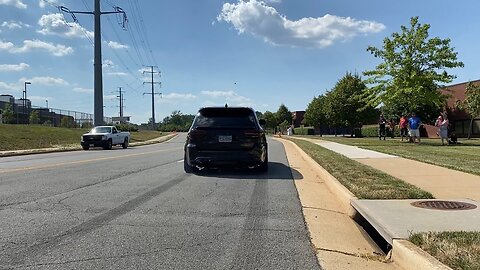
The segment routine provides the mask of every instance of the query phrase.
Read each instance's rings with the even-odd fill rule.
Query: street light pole
[[[27,106],[27,84],[31,84],[31,82],[29,82],[25,81],[24,83],[23,100],[23,113],[24,117],[26,117],[26,123],[28,124],[29,122],[28,116],[27,118],[26,116],[27,113],[26,104]]]
[[[48,109],[48,100],[45,100],[46,104],[46,108]]]

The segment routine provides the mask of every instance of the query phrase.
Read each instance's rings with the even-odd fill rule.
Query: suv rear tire
[[[184,169],[185,173],[192,174],[190,173],[194,173],[198,171],[195,166],[191,166],[187,163],[186,156],[185,154],[184,159]]]
[[[267,156],[265,158],[264,162],[263,162],[257,167],[257,171],[260,172],[267,172],[268,170],[268,153]]]

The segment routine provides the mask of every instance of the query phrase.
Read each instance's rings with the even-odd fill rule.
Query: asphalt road
[[[270,171],[263,174],[233,170],[207,172],[196,176],[183,173],[183,152],[184,134],[166,143],[125,149],[117,148],[110,151],[98,149],[83,151],[0,158],[0,269],[319,269],[304,222],[298,197],[292,177],[301,178],[300,174],[290,171],[283,146],[274,140],[269,141]]]

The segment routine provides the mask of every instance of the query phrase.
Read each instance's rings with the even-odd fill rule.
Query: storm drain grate
[[[468,203],[455,201],[430,200],[428,201],[420,201],[412,202],[411,204],[412,206],[421,208],[439,210],[467,210],[476,209],[477,207],[476,205]]]

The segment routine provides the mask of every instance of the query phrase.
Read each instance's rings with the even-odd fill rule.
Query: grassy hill
[[[75,145],[79,145],[81,135],[89,130],[85,130],[87,129],[51,127],[36,125],[16,125],[0,124],[0,151],[46,148],[61,146]],[[160,137],[163,133],[155,131],[140,131],[131,133],[132,137],[130,141],[134,142],[143,141]]]

